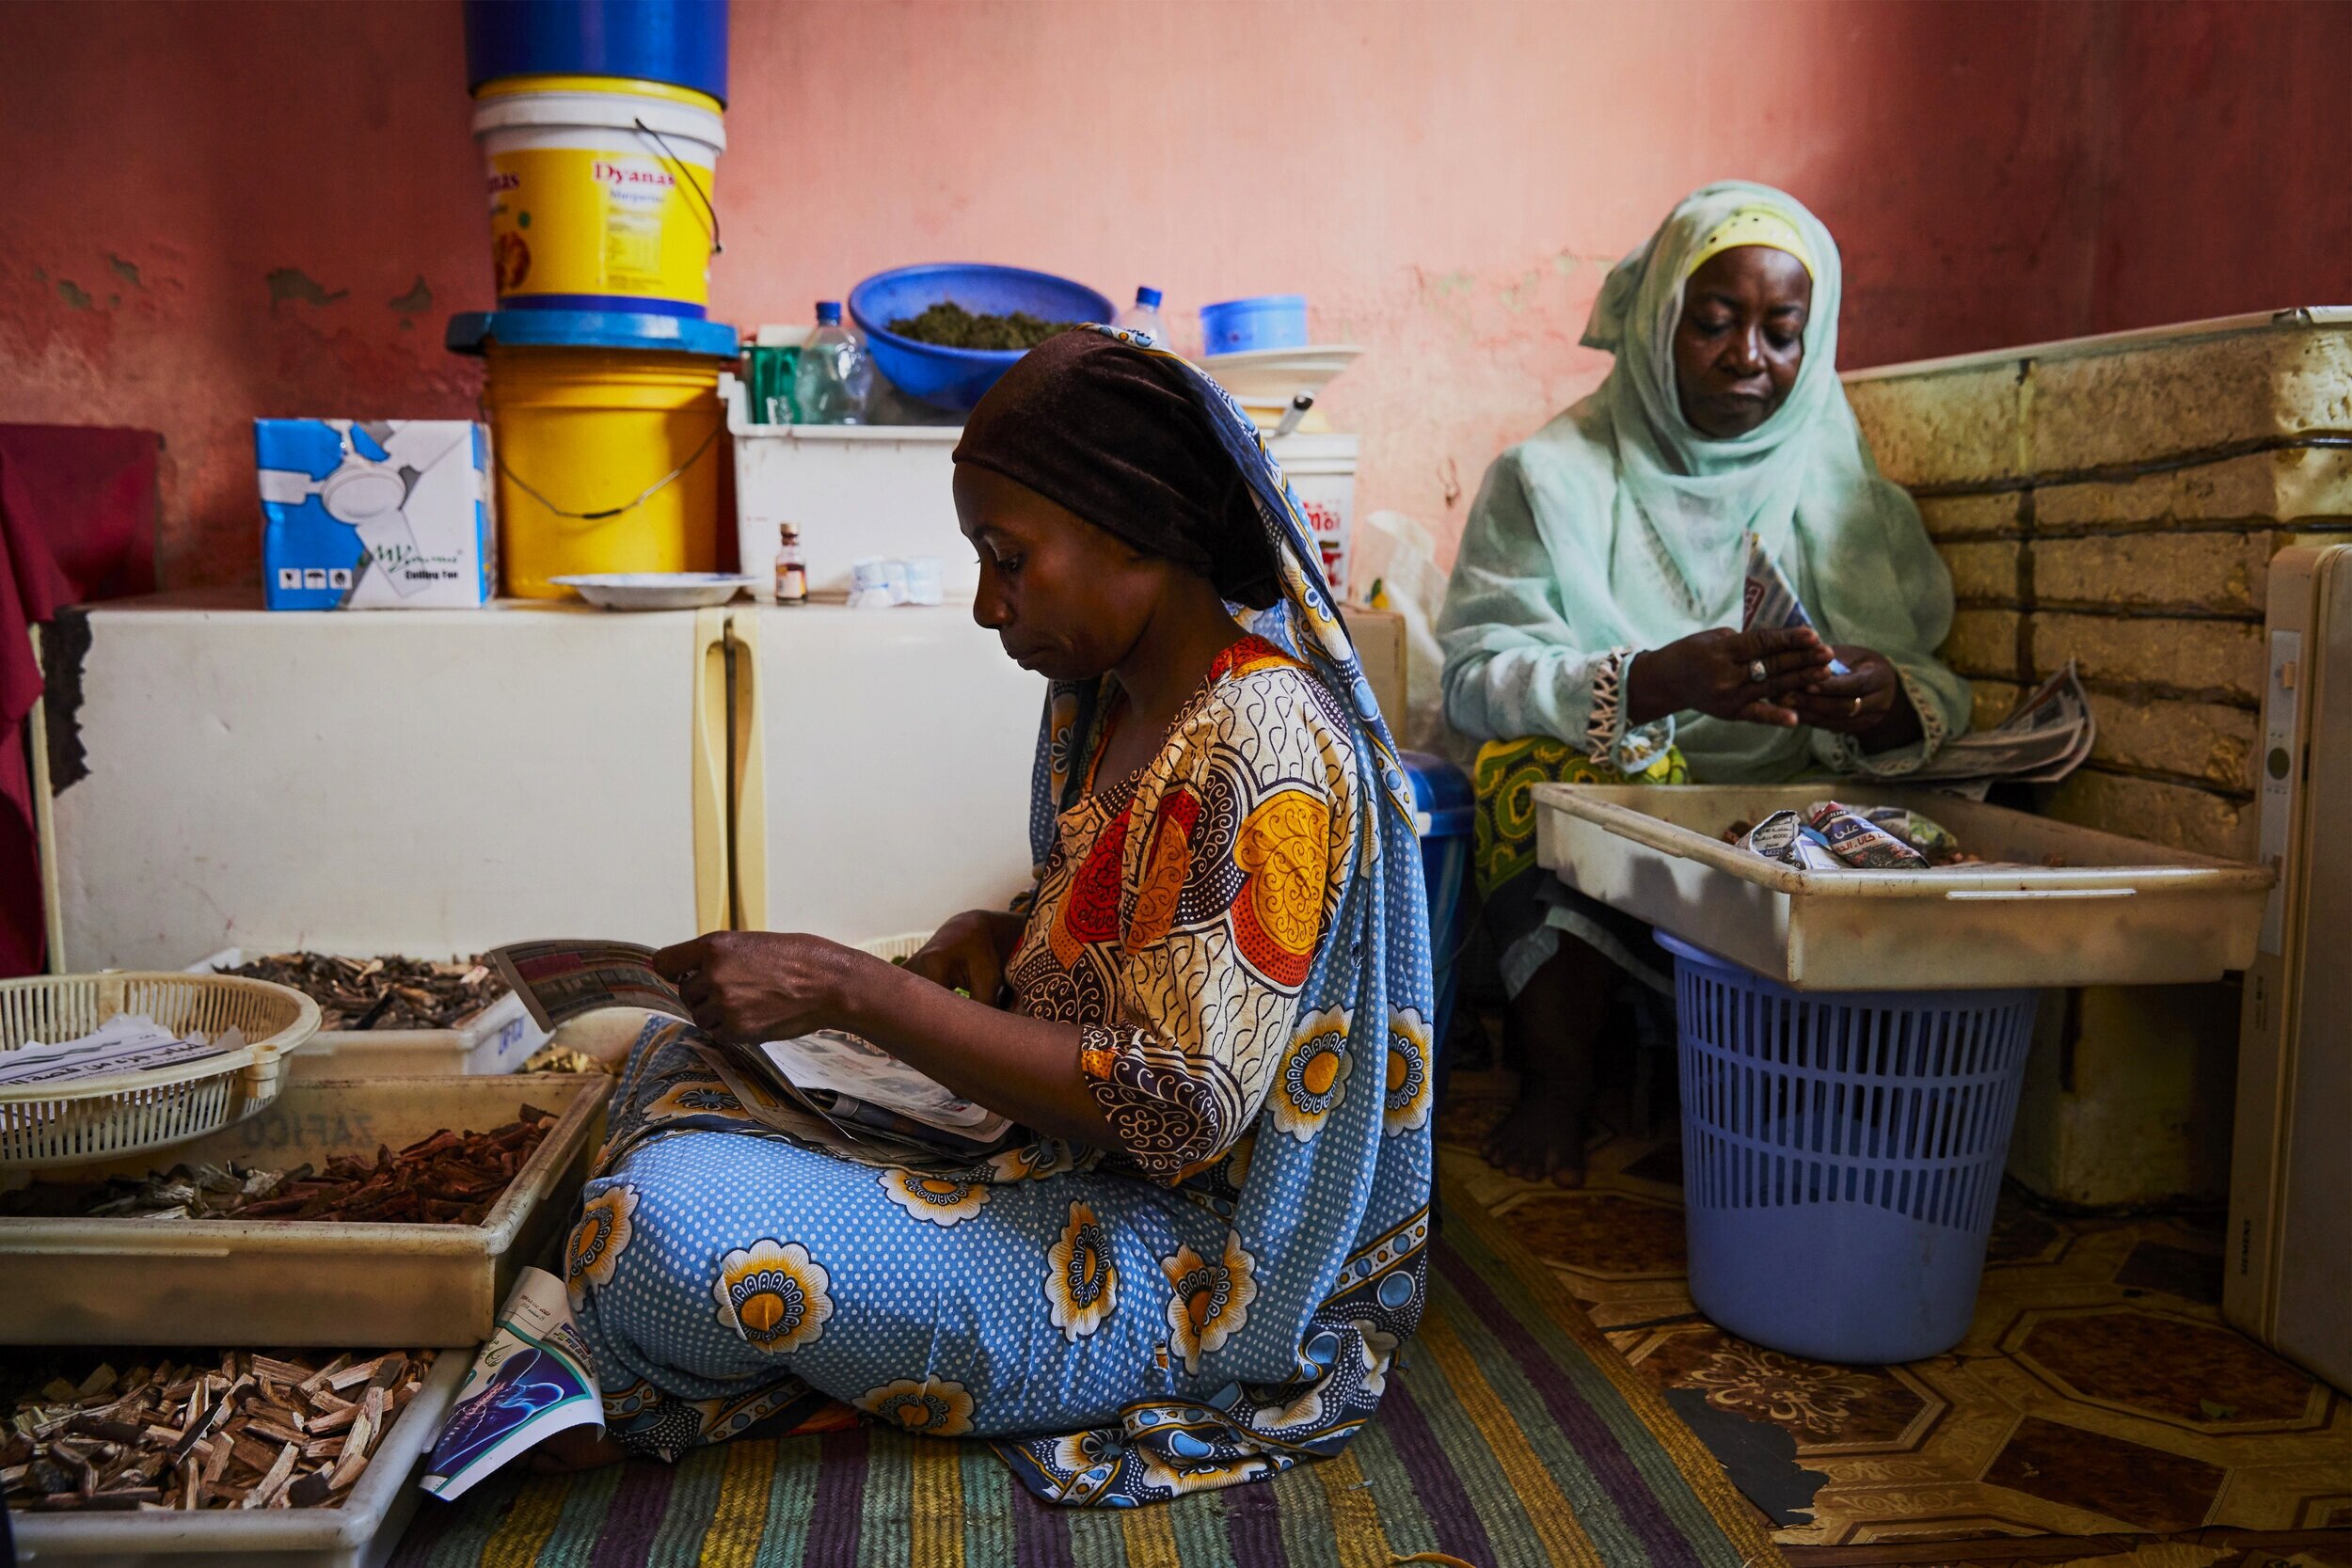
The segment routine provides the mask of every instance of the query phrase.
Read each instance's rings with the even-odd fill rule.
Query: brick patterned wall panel
[[[2019,684],[2002,679],[1978,677],[1971,680],[1973,703],[1971,721],[1971,729],[1981,730],[1993,728],[2008,716],[2026,689]]]
[[[2258,704],[2264,676],[2262,626],[2249,622],[2130,617],[2043,612],[2029,617],[2029,634],[2035,669],[2047,673],[2074,658],[2087,683],[2107,686],[2157,687],[2172,694]]]
[[[2254,807],[2205,790],[2087,768],[2047,791],[2046,813],[2053,817],[2213,856],[2250,860],[2256,852],[2257,814]]]
[[[2256,786],[2253,759],[2260,720],[2255,709],[2220,705],[2100,694],[2093,697],[2099,729],[2092,763],[2137,773],[2167,775],[2176,780],[2239,793],[2249,799]]]
[[[2111,534],[2080,538],[2036,538],[2030,546],[2032,584],[2036,606],[2154,609],[2258,618],[2262,610],[2268,561],[2275,548],[2273,531],[2263,525],[2250,531]]]
[[[2021,594],[2019,575],[2020,541],[2012,540],[1947,541],[1939,545],[1938,552],[1952,574],[1954,595],[1962,604],[2016,605]]]
[[[2011,677],[2018,673],[2018,637],[2021,616],[2010,610],[1964,609],[1955,611],[1951,630],[1939,654],[1951,668],[1967,676]]]
[[[2352,451],[2338,450],[2292,450],[2246,456],[2121,483],[2042,486],[2035,494],[2036,526],[2042,531],[2145,527],[2152,523],[2187,523],[2275,519],[2283,521],[2352,516]],[[1959,505],[1958,499],[1922,504]],[[1994,498],[1967,498],[1971,501],[1999,500]]]
[[[2021,496],[2015,491],[1989,495],[1915,498],[1929,537],[1939,542],[1990,536],[2015,535],[2020,527]]]
[[[2312,430],[2352,430],[2352,334],[2334,330],[2248,333],[2179,341],[2127,351],[2060,356],[2033,362],[2022,427],[2028,464],[2033,471],[2056,471],[2137,461],[2250,438]]]
[[[2017,477],[2022,473],[2016,370],[2012,364],[1997,363],[1987,367],[1920,375],[1850,381],[1847,395],[1882,470],[1902,485]]]

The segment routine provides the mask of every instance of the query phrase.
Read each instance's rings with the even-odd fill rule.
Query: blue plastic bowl
[[[1199,309],[1203,330],[1204,356],[1270,349],[1302,347],[1308,343],[1307,300],[1301,294],[1253,296],[1204,306]]]
[[[852,321],[868,341],[876,367],[898,389],[919,401],[948,411],[968,412],[1024,352],[955,349],[923,342],[890,332],[887,323],[918,314],[932,304],[951,301],[977,314],[1003,314],[1021,309],[1051,322],[1109,323],[1115,309],[1104,295],[1075,282],[1041,272],[980,263],[935,263],[890,270],[862,280],[850,293],[848,303]]]

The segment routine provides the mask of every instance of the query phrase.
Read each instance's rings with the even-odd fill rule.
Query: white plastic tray
[[[509,992],[466,1022],[447,1029],[416,1030],[320,1031],[284,1063],[293,1081],[514,1073],[547,1040],[547,1034],[532,1022],[519,996]],[[245,963],[245,950],[230,947],[189,966],[189,972],[202,974]]]
[[[1946,795],[1833,782],[1776,786],[1536,786],[1539,862],[1574,888],[1709,951],[1802,990],[1898,990],[2201,982],[2250,963],[2271,869],[2222,861]],[[1727,826],[1832,797],[1855,804],[1911,805],[1949,829],[1969,852],[2026,868],[1804,873],[1721,841]]]
[[[338,1507],[44,1514],[21,1512],[10,1515],[19,1563],[71,1562],[81,1568],[374,1568],[389,1559],[423,1495],[419,1487],[423,1463],[470,1365],[469,1352],[444,1349],[372,1456],[365,1470]]]
[[[293,1083],[262,1114],[213,1136],[162,1152],[50,1175],[52,1179],[140,1173],[182,1161],[227,1161],[282,1167],[350,1153],[372,1159],[380,1144],[396,1149],[444,1129],[483,1131],[507,1123],[525,1100],[560,1117],[479,1226],[250,1219],[0,1218],[0,1342],[19,1344],[154,1344],[183,1323],[206,1344],[355,1348],[471,1347],[485,1339],[516,1273],[565,1227],[597,1139],[613,1080],[597,1073],[518,1078],[461,1077]]]

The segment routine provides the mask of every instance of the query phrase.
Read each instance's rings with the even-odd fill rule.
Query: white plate
[[[722,606],[757,579],[750,576],[704,573],[639,573],[559,576],[548,580],[572,589],[589,603],[605,609],[627,610],[666,610]]]
[[[1270,349],[1204,356],[1198,364],[1247,408],[1285,408],[1300,391],[1319,396],[1324,387],[1351,364],[1364,351],[1357,345],[1312,345]]]

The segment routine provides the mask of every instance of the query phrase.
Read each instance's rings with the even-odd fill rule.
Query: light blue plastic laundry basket
[[[1960,1341],[1970,1325],[2038,1001],[2035,990],[1800,993],[1660,932],[1658,941],[1676,958],[1690,1290],[1696,1307],[1721,1326],[1761,1345],[1818,1361],[1896,1364],[1939,1354]]]

